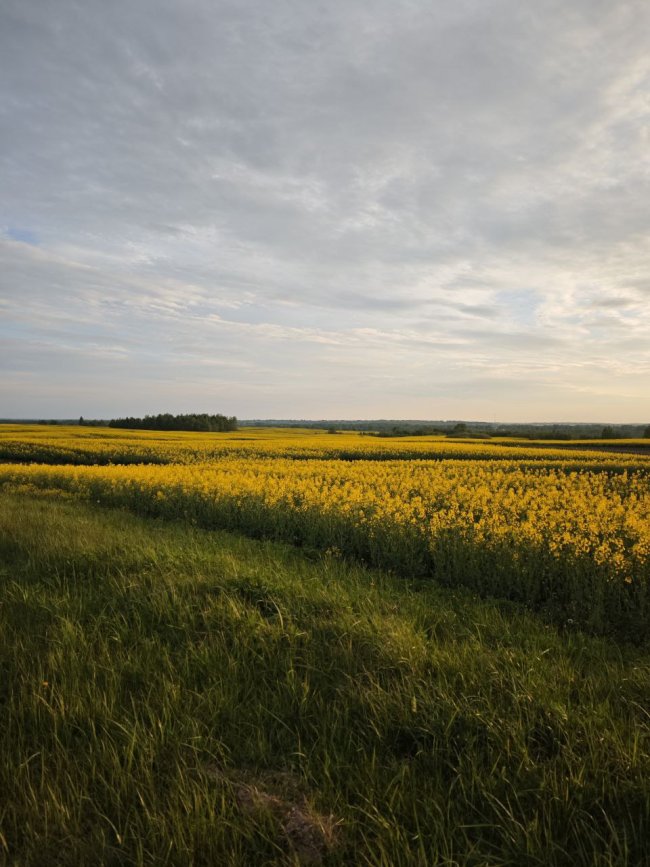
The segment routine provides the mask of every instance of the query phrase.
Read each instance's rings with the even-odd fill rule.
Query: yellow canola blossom
[[[647,624],[650,577],[650,478],[645,472],[596,472],[543,467],[523,468],[514,461],[354,461],[240,457],[232,455],[213,462],[184,465],[87,466],[0,465],[0,483],[51,489],[145,514],[186,519],[202,526],[232,528],[259,535],[281,538],[326,550],[335,550],[408,575],[434,575],[443,582],[466,585],[478,592],[508,597],[539,607],[560,608],[567,617],[603,630],[618,622]]]
[[[0,484],[45,490],[53,496],[80,497],[144,514],[185,519],[206,527],[221,527],[282,539],[353,557],[408,575],[433,575],[442,582],[464,585],[478,592],[515,599],[601,631],[616,628],[650,633],[650,459],[641,442],[626,441],[626,447],[641,452],[622,454],[592,450],[554,448],[515,440],[493,441],[450,440],[443,437],[378,438],[349,432],[331,436],[326,431],[246,428],[233,433],[206,434],[97,428],[2,425],[0,429],[0,461]]]
[[[331,459],[356,460],[408,460],[421,459],[517,461],[527,464],[541,464],[549,467],[563,465],[626,469],[644,468],[650,472],[650,454],[633,454],[601,451],[595,442],[588,448],[567,448],[547,443],[532,444],[525,440],[508,439],[494,440],[451,439],[443,436],[379,437],[353,432],[331,435],[322,430],[247,428],[229,433],[200,433],[126,430],[77,426],[0,425],[0,461],[90,465],[97,464],[184,464],[201,463],[233,457],[273,457],[326,460]],[[626,447],[643,451],[643,441],[626,441]]]

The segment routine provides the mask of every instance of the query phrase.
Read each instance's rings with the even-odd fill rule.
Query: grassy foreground
[[[331,556],[135,516],[61,498],[3,493],[0,505],[0,858],[6,865],[244,865],[289,864],[416,865],[636,867],[650,862],[650,655],[646,651],[574,634],[562,634],[516,608],[350,566]]]

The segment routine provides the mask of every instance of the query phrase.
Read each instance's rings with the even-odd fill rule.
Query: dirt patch
[[[304,867],[317,867],[322,864],[326,856],[337,844],[342,823],[332,815],[318,812],[310,802],[309,793],[295,775],[285,771],[267,772],[236,771],[222,772],[212,767],[209,772],[233,785],[238,806],[244,814],[251,816],[262,814],[271,815],[276,822],[286,845]]]

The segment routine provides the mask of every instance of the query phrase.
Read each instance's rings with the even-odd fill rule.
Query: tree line
[[[237,430],[238,422],[235,416],[230,417],[220,414],[195,413],[174,415],[169,413],[163,413],[155,415],[147,415],[143,418],[130,417],[113,419],[108,422],[108,427],[130,429],[205,432],[224,432]],[[80,423],[84,423],[80,418]]]
[[[432,421],[376,419],[372,420],[316,420],[252,419],[240,422],[241,426],[302,428],[326,430],[330,432],[359,431],[371,435],[383,437],[444,435],[454,437],[516,437],[534,440],[541,439],[558,440],[650,438],[650,425],[640,424],[627,424],[605,425],[594,423],[504,423],[475,421],[437,420]]]

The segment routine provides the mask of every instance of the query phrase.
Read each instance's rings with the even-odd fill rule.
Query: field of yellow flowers
[[[528,445],[456,442],[426,437],[418,442],[388,441],[351,434],[332,436],[320,432],[257,430],[225,435],[168,434],[76,428],[50,430],[7,427],[0,438],[0,446],[13,462],[0,465],[0,483],[14,488],[46,489],[151,516],[184,519],[200,526],[234,529],[256,536],[282,539],[412,576],[433,576],[441,583],[466,586],[481,594],[510,599],[549,613],[555,619],[601,633],[622,631],[643,641],[648,634],[650,602],[650,460],[641,456],[540,449]]]
[[[586,443],[584,448],[564,448],[550,442],[531,443],[527,440],[511,438],[482,440],[436,436],[381,438],[357,432],[346,432],[333,435],[324,430],[285,428],[244,428],[236,432],[213,434],[153,431],[138,431],[78,426],[5,425],[0,425],[0,461],[90,465],[125,464],[182,464],[203,463],[233,456],[328,460],[412,460],[416,459],[449,460],[501,460],[564,465],[630,469],[644,467],[650,471],[650,454],[605,453],[597,448],[603,441]],[[648,445],[648,440],[625,440],[624,445],[630,447]]]

